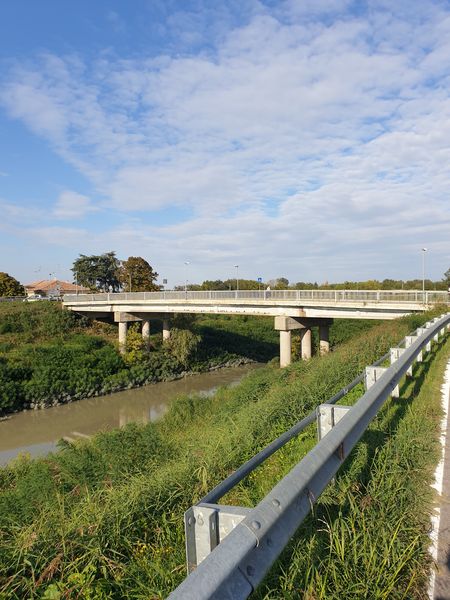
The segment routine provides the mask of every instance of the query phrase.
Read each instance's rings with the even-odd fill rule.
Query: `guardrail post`
[[[187,564],[187,569],[188,573],[192,572],[233,529],[243,520],[252,509],[244,507],[239,507],[200,503],[187,510],[184,516]]]
[[[413,335],[411,336],[405,336],[405,349],[409,347],[417,340],[418,336],[417,335]],[[412,377],[413,373],[412,368],[412,364],[407,370],[406,375]]]
[[[317,420],[317,433],[319,441],[335,426],[348,411],[352,407],[348,406],[329,404],[324,403],[318,406],[316,410]]]
[[[366,391],[371,388],[374,384],[382,375],[386,371],[386,367],[372,366],[366,366],[364,374],[364,386]]]

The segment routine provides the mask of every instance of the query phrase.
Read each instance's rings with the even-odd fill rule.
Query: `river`
[[[120,427],[131,422],[145,423],[159,419],[166,411],[171,400],[178,396],[193,393],[200,393],[206,397],[212,395],[220,386],[237,384],[245,374],[256,368],[255,363],[241,367],[229,368],[192,376],[174,381],[153,384],[104,396],[82,400],[41,410],[29,410],[14,414],[9,419],[0,422],[0,465],[4,465],[20,453],[27,453],[33,456],[42,456],[55,449],[58,440],[65,438],[71,440],[86,438],[99,431]]]

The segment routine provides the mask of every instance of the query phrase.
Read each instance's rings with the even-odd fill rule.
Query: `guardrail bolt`
[[[253,566],[250,565],[246,567],[246,572],[248,576],[253,576],[255,574],[255,570]]]
[[[273,499],[272,502],[273,506],[278,507],[278,509],[281,505],[280,501],[277,499]]]
[[[203,517],[201,513],[200,513],[197,518],[197,522],[199,526],[202,526],[204,523]]]
[[[255,521],[252,522],[251,525],[254,529],[259,530],[261,527],[261,523],[255,520]]]
[[[189,526],[191,526],[195,524],[195,518],[191,516],[192,517],[189,517],[187,522]]]

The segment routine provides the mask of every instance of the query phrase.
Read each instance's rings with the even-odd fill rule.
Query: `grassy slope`
[[[0,473],[0,592],[9,598],[50,598],[64,592],[67,598],[162,598],[184,577],[183,511],[237,466],[318,404],[328,398],[421,321],[422,316],[381,325],[350,342],[327,357],[296,364],[282,371],[265,368],[254,373],[237,388],[220,391],[212,401],[201,398],[184,398],[175,403],[166,418],[158,424],[128,427],[123,430],[98,436],[93,442],[80,443],[46,459],[32,461],[22,460]],[[369,560],[348,568],[347,585],[340,595],[329,595],[335,583],[328,567],[327,557],[339,552],[329,541],[339,513],[349,514],[352,503],[365,508],[364,516],[378,523],[387,516],[377,493],[379,485],[369,474],[368,465],[374,463],[374,472],[382,481],[383,465],[376,469],[375,458],[382,455],[409,414],[408,399],[388,407],[356,451],[356,459],[321,502],[318,511],[322,531],[316,534],[317,520],[305,525],[301,536],[307,535],[307,543],[300,541],[286,555],[294,554],[294,564],[284,559],[269,578],[260,596],[297,598],[305,590],[305,598],[363,597],[356,587],[349,596],[348,580],[366,581],[365,571],[372,568]],[[312,446],[313,436],[308,432],[282,450],[229,496],[230,501],[252,505]],[[373,441],[384,442],[383,451],[373,453]],[[412,464],[418,464],[424,450],[422,441]],[[394,585],[400,589],[403,584],[395,578]],[[370,559],[374,554],[373,549],[366,554]],[[388,528],[385,540],[392,537]],[[348,534],[350,548],[354,539]],[[339,534],[337,542],[347,539]],[[387,589],[382,581],[379,588]]]

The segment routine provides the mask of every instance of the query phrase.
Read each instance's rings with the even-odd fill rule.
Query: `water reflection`
[[[236,385],[245,374],[257,366],[248,364],[247,366],[228,369],[197,375],[172,382],[160,383],[96,398],[88,399],[38,411],[28,411],[12,415],[10,419],[0,422],[0,464],[5,464],[20,453],[26,452],[34,456],[43,455],[55,448],[58,440],[62,438],[73,440],[87,437],[100,430],[105,430],[123,426],[130,422],[145,423],[158,420],[166,411],[170,400],[183,394],[200,393],[206,398],[212,396],[218,387],[225,385]]]

